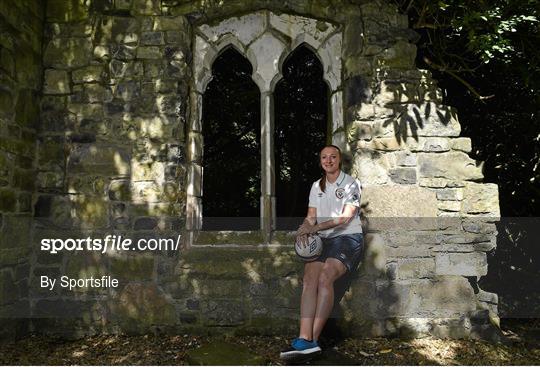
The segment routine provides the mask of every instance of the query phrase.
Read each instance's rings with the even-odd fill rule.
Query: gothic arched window
[[[203,230],[251,230],[259,228],[260,195],[260,91],[251,78],[252,67],[248,60],[232,47],[228,47],[215,60],[212,67],[212,80],[208,85],[203,97],[202,118],[202,131],[204,138],[203,166],[204,170],[203,191],[204,200],[203,205]]]

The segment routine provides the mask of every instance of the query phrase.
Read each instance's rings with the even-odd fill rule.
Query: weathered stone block
[[[152,30],[157,31],[179,31],[185,33],[188,37],[190,33],[186,31],[189,30],[190,26],[189,22],[186,17],[182,16],[165,16],[161,17],[154,17],[154,24]]]
[[[164,32],[158,31],[156,32],[143,32],[141,35],[141,45],[147,46],[150,45],[161,45],[165,44],[165,41]]]
[[[28,245],[23,247],[19,247],[6,249],[0,249],[0,265],[5,266],[14,265],[23,263],[27,261],[31,255],[31,249]],[[29,240],[25,243],[25,244],[29,244]]]
[[[71,93],[71,88],[69,75],[66,71],[60,70],[51,69],[47,69],[45,72],[43,91],[46,94],[67,94]]]
[[[134,230],[154,230],[158,226],[158,222],[156,218],[148,217],[145,217],[141,218],[137,218],[135,221],[134,226]]]
[[[445,178],[453,180],[478,180],[483,178],[482,169],[483,163],[472,160],[467,154],[460,152],[450,152],[441,154],[431,153],[419,153],[418,156],[419,172],[421,177],[432,178]]]
[[[389,175],[392,181],[399,184],[415,184],[417,179],[416,170],[415,168],[403,168],[394,168],[389,171]]]
[[[352,170],[353,176],[358,178],[365,185],[374,184],[384,184],[388,182],[388,170],[393,167],[393,163],[391,157],[385,154],[382,154],[378,152],[367,150],[364,151],[360,150],[359,154],[356,154]]]
[[[446,339],[449,338],[458,339],[462,339],[470,337],[470,333],[471,325],[469,320],[464,317],[459,318],[441,318],[437,320],[433,320],[432,333],[437,337]]]
[[[445,138],[435,137],[420,137],[417,142],[409,145],[411,151],[416,152],[420,151],[429,152],[444,152],[450,150],[449,139]]]
[[[376,150],[389,151],[401,150],[407,147],[407,143],[404,139],[393,137],[380,137],[373,139],[370,145],[371,148]]]
[[[392,46],[386,49],[374,59],[377,61],[375,61],[378,66],[384,68],[398,68],[409,69],[415,66],[416,50],[416,45],[401,40],[397,42]]]
[[[185,215],[185,203],[168,203],[145,201],[138,196],[133,200],[133,205],[130,205],[129,210],[130,215],[137,216],[178,216]]]
[[[407,241],[407,243],[403,245],[396,247],[392,247],[388,246],[386,249],[386,253],[389,258],[427,258],[432,256],[432,252],[431,248],[428,243],[423,242],[421,236],[403,236],[402,241]]]
[[[460,314],[474,310],[475,306],[475,297],[473,289],[465,278],[460,276],[450,276],[446,277],[437,277],[429,280],[425,279],[419,280],[401,280],[393,282],[382,282],[377,285],[377,296],[378,300],[377,310],[375,314],[381,317],[403,316],[412,317],[446,317]]]
[[[101,82],[104,77],[104,70],[102,66],[96,65],[93,65],[72,71],[72,78],[74,83],[84,83]]]
[[[161,15],[161,0],[132,0],[131,14],[135,15]]]
[[[74,222],[82,228],[86,229],[107,228],[109,219],[108,212],[108,203],[100,197],[93,197],[81,195],[74,195],[73,201]]]
[[[207,279],[209,280],[202,279],[197,281],[198,295],[203,296],[206,298],[240,298],[246,294],[246,290],[243,281],[237,279],[233,280]]]
[[[159,59],[163,57],[163,55],[159,47],[155,46],[141,46],[137,48],[137,58],[140,59]]]
[[[363,205],[367,205],[370,220],[375,217],[386,218],[402,218],[406,217],[417,218],[433,218],[437,216],[437,201],[435,193],[430,190],[417,187],[395,186],[367,186],[363,189],[362,196],[362,201]]]
[[[153,60],[144,60],[143,63],[144,74],[145,80],[153,80],[157,78],[163,78],[164,74],[163,69],[164,67],[161,61]]]
[[[418,102],[419,98],[417,88],[415,84],[409,83],[389,81],[381,81],[379,88],[379,93],[375,95],[374,103],[381,106],[386,106],[390,104],[399,103],[405,103]]]
[[[500,217],[500,212],[498,194],[498,186],[495,184],[466,182],[464,190],[463,211],[468,214],[484,214],[485,216],[496,217]]]
[[[451,148],[455,150],[463,151],[463,152],[467,153],[471,152],[472,148],[471,138],[462,137],[458,137],[460,138],[452,139],[451,142]]]
[[[63,37],[88,37],[92,35],[92,25],[88,22],[84,22],[80,23],[46,23],[46,33],[50,38]]]
[[[436,262],[436,275],[451,275],[474,276],[483,276],[487,274],[487,262],[486,253],[482,252],[476,252],[472,253],[437,253],[435,260]]]
[[[115,201],[129,201],[131,196],[130,183],[128,180],[114,180],[109,184],[108,191],[108,196],[110,200]]]
[[[131,60],[135,59],[136,53],[136,46],[129,44],[131,45],[123,44],[114,44],[110,46],[110,52],[113,59],[124,60]]]
[[[432,277],[435,275],[435,259],[431,258],[411,258],[407,259],[397,259],[397,279],[416,279]]]
[[[140,26],[139,22],[137,18],[125,17],[113,17],[111,29],[110,34],[112,40],[118,44],[131,44],[136,45],[139,39],[139,32]],[[107,31],[108,30],[104,29],[104,36],[107,36]]]
[[[246,312],[244,309],[244,305],[241,301],[223,300],[211,300],[202,302],[202,312],[204,324],[210,326],[230,326],[243,324],[246,320]]]
[[[462,227],[464,231],[472,233],[496,233],[497,231],[496,224],[492,223],[487,223],[484,218],[464,218],[462,223]]]
[[[436,190],[436,195],[438,200],[442,200],[457,201],[463,200],[463,189],[461,188],[445,188],[440,190]]]
[[[131,198],[134,203],[160,203],[162,200],[163,192],[159,185],[154,182],[144,181],[138,182],[133,182],[131,186]]]
[[[93,50],[93,58],[98,61],[104,63],[111,59],[111,52],[109,47],[104,45],[97,45]]]
[[[45,218],[53,224],[62,228],[70,226],[72,222],[71,213],[72,204],[68,198],[56,195],[40,195],[35,203],[34,208],[35,217],[40,218]]]
[[[121,175],[128,175],[130,172],[130,157],[123,148],[109,145],[97,144],[83,144],[74,146],[68,158],[68,172],[73,173],[89,173],[96,174],[100,173],[106,175],[116,176]]]
[[[22,141],[18,138],[16,139],[4,138],[0,140],[0,150],[4,150],[4,151],[27,157],[31,156],[34,152],[34,144],[30,142],[26,141]]]
[[[12,189],[6,188],[7,189],[2,188],[1,190],[0,188],[0,211],[10,212],[14,212],[16,208],[17,198],[16,193]]]
[[[159,162],[143,163],[133,160],[132,163],[132,179],[134,182],[139,181],[147,181],[151,180],[157,183],[164,183],[165,165],[163,162]]]
[[[104,103],[112,101],[113,97],[111,90],[108,88],[98,84],[86,84],[83,88],[83,99],[89,103]]]
[[[18,208],[17,210],[22,213],[31,213],[32,207],[32,193],[30,192],[19,192],[18,197]],[[35,185],[35,179],[34,175],[32,181],[33,179],[32,185]],[[33,174],[36,172],[32,172]]]
[[[419,136],[438,137],[455,137],[459,136],[461,129],[458,119],[456,110],[454,108],[432,102],[419,103],[402,105],[394,105],[396,119],[395,123],[402,129],[406,136],[415,138]]]
[[[115,0],[114,3],[115,9],[120,10],[130,10],[131,8],[131,6],[132,0]]]
[[[422,178],[422,176],[419,180],[419,186],[425,187],[436,188],[443,188],[447,187],[451,188],[458,187],[464,187],[464,184],[465,185],[463,181],[454,180],[450,180],[445,178]]]
[[[183,106],[182,102],[177,95],[163,95],[156,98],[156,102],[158,109],[161,114],[172,115],[179,115]]]
[[[186,46],[190,43],[187,32],[185,32],[173,30],[174,31],[166,31],[165,34],[165,39],[167,44],[179,45]]]
[[[91,59],[93,48],[91,40],[84,38],[57,38],[49,42],[44,52],[43,61],[44,65],[48,67],[59,68],[76,68],[88,65]]]
[[[461,205],[462,205],[460,201],[447,201],[439,200],[437,204],[439,210],[454,212],[459,212],[461,209]]]
[[[411,167],[416,166],[417,162],[416,153],[412,153],[405,151],[400,151],[395,153],[396,160],[396,164],[399,166],[404,166]]]
[[[33,192],[34,191],[35,181],[34,174],[33,176],[34,170],[22,170],[15,168],[13,174],[13,187],[21,190]]]
[[[66,180],[67,182],[68,192],[74,194],[82,194],[100,196],[104,195],[108,184],[108,179],[104,177],[100,176],[96,176],[89,174],[78,174],[76,175],[69,175]]]

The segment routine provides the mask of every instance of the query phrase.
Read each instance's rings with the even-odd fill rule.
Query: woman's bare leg
[[[313,325],[317,307],[317,292],[319,281],[319,276],[323,268],[325,263],[316,261],[312,262],[306,263],[304,267],[303,288],[301,300],[300,331],[299,337],[308,340],[312,340]]]
[[[334,282],[346,273],[346,267],[342,262],[333,258],[328,258],[324,264],[322,271],[320,272],[317,291],[317,304],[314,321],[313,322],[313,333],[312,331],[313,340],[318,340],[324,326],[333,308],[334,302]]]

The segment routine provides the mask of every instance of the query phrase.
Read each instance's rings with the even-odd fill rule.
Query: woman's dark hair
[[[322,151],[323,150],[330,147],[335,148],[338,152],[340,160],[339,163],[339,169],[343,168],[342,167],[342,157],[340,148],[334,145],[326,145],[320,150],[319,155],[319,166],[320,164],[320,159]],[[326,186],[326,174],[323,169],[323,174],[321,179],[319,181],[319,185],[322,192],[325,192]],[[322,165],[321,168],[322,170]]]

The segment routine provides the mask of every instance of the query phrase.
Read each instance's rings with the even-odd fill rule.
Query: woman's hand
[[[303,245],[303,247],[306,247],[308,243],[308,235],[306,234],[302,235],[297,235],[296,239],[296,243],[297,242]]]
[[[312,224],[314,225],[311,224],[307,221],[306,221],[298,228],[297,232],[297,236],[306,235],[308,235],[317,232],[316,227],[316,225]]]

